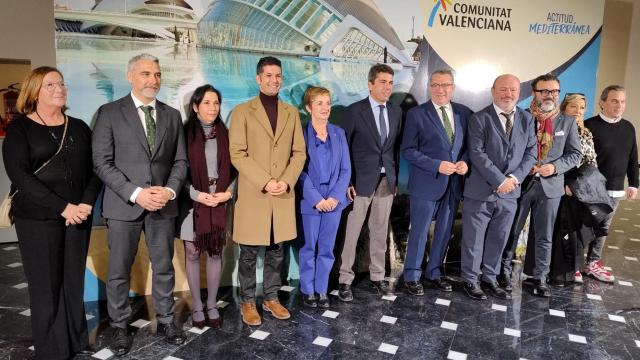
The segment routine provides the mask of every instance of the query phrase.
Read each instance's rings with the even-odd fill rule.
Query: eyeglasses
[[[67,90],[68,85],[66,83],[62,82],[59,82],[55,83],[47,83],[42,85],[43,88],[49,92],[53,92],[57,86],[58,87],[62,90]]]
[[[451,83],[431,83],[430,86],[433,89],[441,88],[444,89],[448,89],[452,87],[454,85]]]
[[[561,91],[560,89],[556,89],[550,90],[545,89],[537,90],[539,89],[535,89],[532,91],[540,93],[544,96],[548,96],[550,94],[554,96],[558,96],[559,95]]]

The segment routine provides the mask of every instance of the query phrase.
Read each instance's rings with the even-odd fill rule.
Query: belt
[[[218,184],[217,183],[218,179],[216,178],[210,178],[208,182],[209,187],[210,186],[214,186]]]

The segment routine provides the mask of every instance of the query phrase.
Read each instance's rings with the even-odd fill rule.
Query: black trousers
[[[265,248],[264,264],[263,271],[263,291],[265,300],[278,300],[277,292],[281,286],[281,270],[284,258],[283,243],[274,244],[272,239],[270,246],[258,246],[240,245],[240,251],[238,272],[241,302],[255,301],[256,279],[256,261],[260,248]]]
[[[91,228],[91,223],[66,227],[63,220],[38,220],[15,218],[15,226],[24,269],[28,284],[30,300],[32,335],[34,343],[36,359],[67,359],[89,345],[83,298],[86,259]]]

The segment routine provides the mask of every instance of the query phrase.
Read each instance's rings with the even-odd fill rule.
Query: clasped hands
[[[92,206],[87,204],[81,203],[77,205],[69,203],[65,208],[61,215],[65,218],[65,226],[76,225],[81,223],[88,219],[91,214],[92,210]]]
[[[147,188],[143,188],[139,193],[136,198],[136,203],[146,210],[151,211],[157,211],[163,208],[172,197],[174,195],[167,188],[160,186],[152,186]]]
[[[279,181],[272,179],[265,185],[264,189],[269,195],[274,196],[278,196],[283,194],[286,193],[289,187],[287,183],[281,180]]]
[[[196,201],[207,206],[211,207],[215,207],[222,203],[228,201],[232,196],[231,192],[226,191],[224,192],[212,193],[200,192],[198,193]]]
[[[315,206],[315,208],[321,212],[328,212],[332,211],[337,207],[338,203],[339,203],[337,199],[333,198],[329,197],[331,198],[320,200]]]
[[[441,161],[440,166],[439,164],[438,170],[441,174],[446,175],[450,175],[454,173],[461,175],[465,175],[468,170],[468,165],[463,161],[459,161],[455,163],[450,162],[446,161]]]
[[[537,173],[541,176],[543,177],[547,177],[553,175],[555,172],[555,165],[554,165],[550,163],[539,166],[535,165],[534,165],[530,171],[530,175],[533,175]]]

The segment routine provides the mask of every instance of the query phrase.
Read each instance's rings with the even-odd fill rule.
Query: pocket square
[[[562,130],[558,131],[557,131],[554,136],[564,136],[564,131]]]

